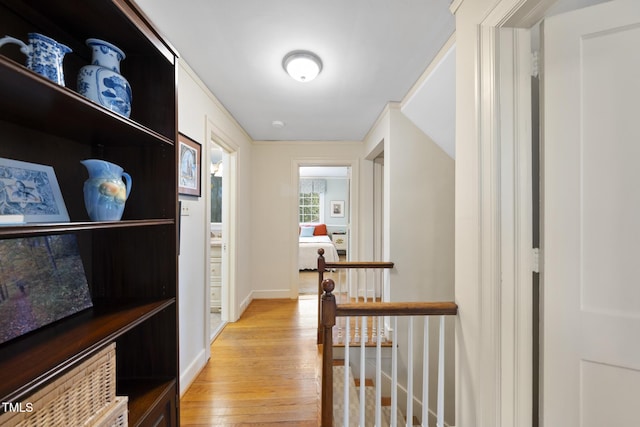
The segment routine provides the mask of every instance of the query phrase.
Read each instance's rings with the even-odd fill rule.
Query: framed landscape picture
[[[183,134],[179,134],[179,148],[178,181],[178,190],[179,194],[201,196],[201,145]]]
[[[68,222],[69,218],[63,198],[52,166],[24,162],[0,157],[0,216],[24,216],[24,222]]]
[[[0,240],[0,325],[0,344],[82,311],[93,306],[91,297],[75,235],[54,235]]]

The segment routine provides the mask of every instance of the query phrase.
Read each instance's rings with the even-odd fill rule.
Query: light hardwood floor
[[[181,400],[181,426],[284,426],[315,427],[319,426],[320,384],[320,353],[316,343],[317,297],[301,296],[299,300],[254,300],[238,322],[228,324],[211,347],[211,359]]]

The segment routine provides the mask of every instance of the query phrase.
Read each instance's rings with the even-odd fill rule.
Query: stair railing
[[[355,261],[325,262],[324,249],[320,248],[318,252],[317,268],[318,274],[318,320],[317,343],[322,345],[323,335],[320,312],[320,298],[323,292],[322,283],[326,275],[331,275],[337,286],[336,294],[339,302],[361,302],[365,303],[381,301],[384,293],[384,271],[394,268],[394,262]],[[375,325],[372,330],[368,331],[366,323],[362,328],[357,323],[354,328],[354,338],[357,342],[370,340],[371,341],[384,340],[384,329],[377,329]],[[345,325],[343,321],[337,327],[337,341],[341,344],[350,338],[350,334],[344,334]]]
[[[444,382],[445,356],[444,352],[445,332],[445,316],[457,315],[458,306],[453,302],[409,302],[337,303],[334,293],[335,283],[332,279],[324,279],[321,285],[324,292],[321,297],[320,313],[323,331],[323,347],[321,391],[321,426],[326,427],[334,427],[333,372],[333,328],[340,317],[360,317],[364,326],[367,317],[374,317],[380,326],[383,317],[390,316],[393,327],[391,373],[391,405],[390,426],[397,427],[398,413],[398,352],[397,335],[398,331],[397,318],[409,315],[407,377],[406,391],[407,401],[405,416],[407,426],[413,425],[413,403],[414,399],[413,384],[413,316],[424,316],[422,384],[421,404],[422,408],[422,425],[427,427],[429,416],[429,316],[439,316],[439,334],[436,423],[438,427],[444,426]],[[373,425],[382,426],[381,397],[381,344],[379,340],[376,344],[375,412]],[[366,422],[364,384],[365,344],[363,339],[360,345],[360,392],[358,420],[357,425],[364,426],[372,424]],[[349,393],[345,391],[343,404],[344,412],[336,415],[340,425],[345,426],[351,425]],[[349,340],[346,340],[345,355],[345,390],[348,383],[346,378],[349,367]],[[349,328],[350,323],[348,320],[345,327]]]

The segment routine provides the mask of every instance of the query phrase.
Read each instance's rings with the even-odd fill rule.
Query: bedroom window
[[[307,193],[300,193],[299,198],[299,223],[319,223],[323,221],[321,208],[322,204],[322,193],[311,192]]]

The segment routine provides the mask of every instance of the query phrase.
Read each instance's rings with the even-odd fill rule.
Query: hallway
[[[317,427],[320,397],[319,371],[320,367],[320,354],[316,345],[317,297],[301,296],[300,300],[254,300],[237,323],[229,323],[211,346],[211,359],[181,399],[181,426],[284,426]]]

